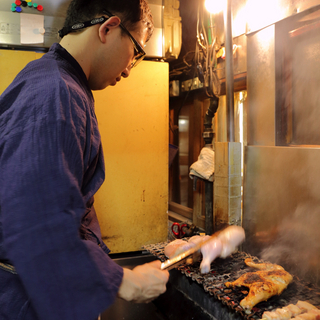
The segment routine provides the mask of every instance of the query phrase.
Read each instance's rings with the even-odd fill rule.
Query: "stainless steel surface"
[[[245,150],[243,222],[247,238],[244,249],[250,253],[271,261],[285,266],[290,271],[301,277],[316,283],[320,284],[320,235],[319,231],[320,219],[319,211],[320,205],[319,189],[320,171],[320,147],[298,146],[276,147],[276,121],[281,119],[276,117],[276,105],[279,89],[276,85],[277,73],[283,64],[276,60],[277,49],[275,39],[280,22],[276,25],[272,25],[247,36],[247,80],[248,108],[247,112],[248,132],[248,146]],[[292,82],[301,80],[302,74],[307,73],[309,77],[304,78],[304,90],[298,89],[294,92],[280,92],[284,97],[295,98],[295,103],[308,104],[305,108],[300,108],[303,114],[295,120],[307,134],[316,134],[317,119],[315,115],[318,99],[311,101],[312,92],[318,92],[313,87],[312,79],[320,77],[316,74],[318,69],[309,64],[303,64],[306,70],[302,70],[301,66],[292,70],[300,70],[292,75]],[[309,52],[316,57],[314,48],[319,47],[319,40],[316,36]],[[295,52],[296,61],[298,65],[306,57]],[[298,100],[295,95],[301,94],[304,98]],[[310,122],[302,121],[307,118]],[[303,3],[297,0],[296,4]],[[305,44],[303,49],[308,50]]]
[[[302,145],[320,145],[319,124],[315,119],[320,119],[320,110],[319,105],[320,95],[318,83],[320,82],[319,48],[320,42],[320,5],[318,10],[311,13],[308,10],[290,19],[280,22],[276,24],[276,35],[275,39],[276,53],[276,108],[277,120],[276,118],[277,145],[293,145],[297,146]]]
[[[274,107],[275,103],[275,47],[274,43],[275,31],[275,26],[273,25],[247,37],[247,71],[248,113],[247,126],[248,124],[248,145],[275,146],[275,111]]]
[[[164,12],[163,1],[156,0],[152,0],[148,2],[153,15],[154,25],[154,30],[153,34],[151,38],[147,43],[145,47],[146,57],[153,58],[165,58],[165,53],[164,30]]]
[[[268,26],[273,24],[286,18],[294,15],[307,9],[311,8],[320,4],[320,0],[307,0],[309,1],[301,0],[273,0],[268,2],[253,0],[247,0],[245,10],[250,13],[247,19],[247,32],[254,32]]]
[[[222,227],[230,224],[235,225],[241,225],[241,144],[237,142],[219,142],[215,144],[215,169],[214,192],[214,230],[216,231],[221,229]]]
[[[320,204],[319,192],[320,188],[320,148],[295,147],[262,147],[248,146],[246,150],[246,166],[245,170],[243,227],[246,233],[246,241],[243,247],[249,253],[261,256],[262,258],[285,266],[287,270],[314,283],[320,283],[320,234],[319,230],[320,222],[320,216],[319,212]]]
[[[233,37],[237,37],[241,35],[253,33],[269,26],[277,22],[297,14],[308,9],[310,9],[320,4],[320,0],[272,0],[267,2],[260,0],[232,0],[233,24]],[[218,43],[225,43],[224,37],[225,35],[223,28],[223,23],[221,23],[222,14],[217,16],[218,18]]]

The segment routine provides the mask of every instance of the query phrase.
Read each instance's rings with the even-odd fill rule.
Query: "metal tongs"
[[[201,249],[201,247],[205,245],[218,235],[215,233],[206,240],[198,244],[182,253],[177,256],[167,260],[165,262],[161,263],[161,270],[170,270],[182,264],[184,264],[187,258]]]

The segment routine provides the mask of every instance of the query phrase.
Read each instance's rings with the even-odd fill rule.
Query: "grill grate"
[[[180,272],[194,281],[203,286],[205,292],[213,296],[235,312],[239,314],[245,319],[261,319],[263,312],[283,307],[291,303],[295,304],[299,300],[306,300],[320,308],[320,289],[313,285],[302,280],[295,276],[292,283],[288,287],[280,296],[274,296],[267,301],[261,302],[255,306],[249,314],[240,306],[240,301],[249,293],[249,288],[244,287],[228,288],[223,284],[228,281],[234,281],[247,272],[254,271],[243,262],[247,258],[252,258],[257,263],[265,262],[244,252],[237,252],[225,259],[217,258],[211,265],[211,271],[207,274],[201,274],[199,269],[200,263],[195,263],[191,265],[182,265],[177,268]],[[164,253],[164,248],[170,241],[143,246],[145,250],[158,257],[162,262],[166,260]]]

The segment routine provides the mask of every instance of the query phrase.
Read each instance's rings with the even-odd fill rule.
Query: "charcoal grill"
[[[234,281],[247,272],[251,272],[254,270],[247,266],[244,261],[247,258],[252,258],[255,262],[260,263],[267,262],[260,259],[247,253],[239,251],[224,259],[217,258],[211,265],[211,269],[209,273],[204,275],[200,273],[200,262],[189,265],[181,265],[176,269],[170,271],[171,275],[170,278],[176,285],[180,286],[179,290],[181,290],[192,299],[197,299],[196,303],[205,308],[207,312],[214,313],[213,316],[218,319],[230,319],[234,320],[243,319],[261,319],[263,312],[283,307],[289,304],[296,304],[298,300],[308,301],[320,309],[320,288],[295,276],[292,282],[284,292],[279,296],[274,296],[267,301],[261,302],[254,307],[249,314],[240,306],[240,301],[248,294],[249,289],[245,287],[231,288],[227,288],[223,283]],[[164,253],[164,248],[171,241],[148,245],[143,248],[161,260],[162,262],[166,260]],[[182,279],[176,280],[180,277]]]

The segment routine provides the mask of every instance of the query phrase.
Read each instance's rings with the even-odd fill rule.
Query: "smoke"
[[[299,205],[299,206],[290,218],[285,218],[279,226],[277,236],[273,245],[265,249],[261,253],[261,257],[263,260],[272,262],[283,266],[294,274],[304,279],[314,282],[319,282],[319,273],[318,268],[320,261],[320,242],[315,240],[318,239],[320,230],[320,213],[318,208],[309,204]]]

